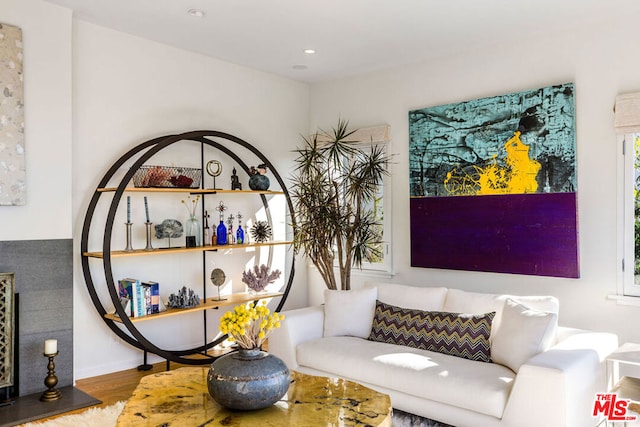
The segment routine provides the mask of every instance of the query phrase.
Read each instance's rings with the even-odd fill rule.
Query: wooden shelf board
[[[191,252],[214,251],[232,249],[240,249],[256,247],[261,247],[292,244],[292,241],[268,241],[270,242],[257,243],[222,245],[213,245],[193,247],[185,247],[157,248],[152,250],[138,249],[131,251],[119,250],[111,252],[111,257],[139,256],[150,255],[156,255],[171,254]],[[84,252],[83,256],[94,258],[104,258],[103,252]]]
[[[280,292],[275,293],[253,294],[246,292],[244,293],[236,293],[222,297],[227,299],[219,301],[214,297],[210,298],[196,307],[180,309],[176,308],[169,308],[164,312],[137,317],[129,317],[132,322],[137,322],[184,314],[233,305],[239,304],[262,299],[273,298],[285,295]],[[104,317],[116,322],[122,322],[119,316],[114,313],[107,313]]]
[[[209,194],[256,194],[275,195],[284,194],[284,192],[267,190],[262,191],[254,190],[241,190],[219,189],[184,188],[174,188],[166,187],[168,188],[146,187],[128,187],[123,191],[128,192],[171,193]],[[97,188],[97,192],[112,192],[116,191],[116,187]]]

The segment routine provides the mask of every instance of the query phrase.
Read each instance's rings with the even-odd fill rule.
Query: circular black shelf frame
[[[201,182],[204,183],[204,146],[208,145],[226,154],[232,159],[249,175],[249,168],[237,154],[226,146],[210,138],[219,138],[236,144],[249,151],[266,164],[285,196],[291,223],[295,228],[295,220],[292,200],[282,178],[273,165],[260,151],[246,141],[227,133],[210,130],[200,130],[171,135],[161,136],[142,143],[131,149],[113,164],[100,181],[89,203],[84,220],[81,238],[82,269],[87,289],[93,304],[106,325],[125,342],[138,349],[155,354],[169,361],[190,365],[202,365],[210,363],[218,357],[205,353],[210,349],[224,341],[228,337],[224,335],[204,345],[184,350],[168,350],[160,348],[147,339],[135,326],[120,303],[113,275],[111,260],[111,240],[116,211],[128,184],[137,170],[151,157],[165,148],[182,141],[193,141],[201,144]],[[102,247],[104,276],[110,297],[121,322],[116,322],[106,317],[107,312],[96,290],[88,256],[84,255],[88,250],[88,242],[91,226],[98,202],[104,192],[98,190],[106,187],[117,171],[127,162],[138,156],[115,189],[105,223]],[[275,311],[280,312],[291,289],[295,272],[295,253],[291,250],[291,264],[287,282],[282,295]],[[272,223],[268,202],[265,194],[260,194],[268,219],[268,223]],[[271,265],[273,248],[270,248],[268,264]],[[206,338],[206,310],[204,310],[205,337]],[[116,323],[121,323],[128,332],[119,327]],[[198,358],[185,357],[199,354]],[[194,189],[194,193],[198,193],[198,189]]]

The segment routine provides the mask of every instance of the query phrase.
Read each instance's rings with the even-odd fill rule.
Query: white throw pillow
[[[325,301],[324,312],[324,336],[350,336],[366,338],[370,335],[376,305],[377,291],[376,287],[366,288],[346,291],[338,290],[325,290],[324,297]]]
[[[557,329],[557,314],[553,313],[534,310],[527,307],[508,297],[504,304],[501,323],[493,339],[491,347],[492,362],[507,366],[515,372],[518,372],[520,366],[532,357],[550,348],[554,341]]]

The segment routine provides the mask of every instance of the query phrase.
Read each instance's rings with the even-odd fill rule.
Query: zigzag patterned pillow
[[[442,312],[434,312],[403,308],[376,301],[376,308],[371,332],[368,340],[383,342],[428,350],[482,362],[491,362],[491,355],[489,338],[493,319],[496,313],[492,312],[480,315]]]

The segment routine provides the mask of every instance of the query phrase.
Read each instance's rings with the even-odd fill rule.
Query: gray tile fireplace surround
[[[15,273],[15,292],[19,294],[19,360],[15,362],[19,367],[19,395],[23,396],[44,391],[44,379],[47,373],[47,360],[43,355],[45,340],[51,338],[58,340],[59,355],[55,358],[56,374],[59,380],[57,388],[73,385],[73,268],[72,239],[0,241],[0,272]]]

